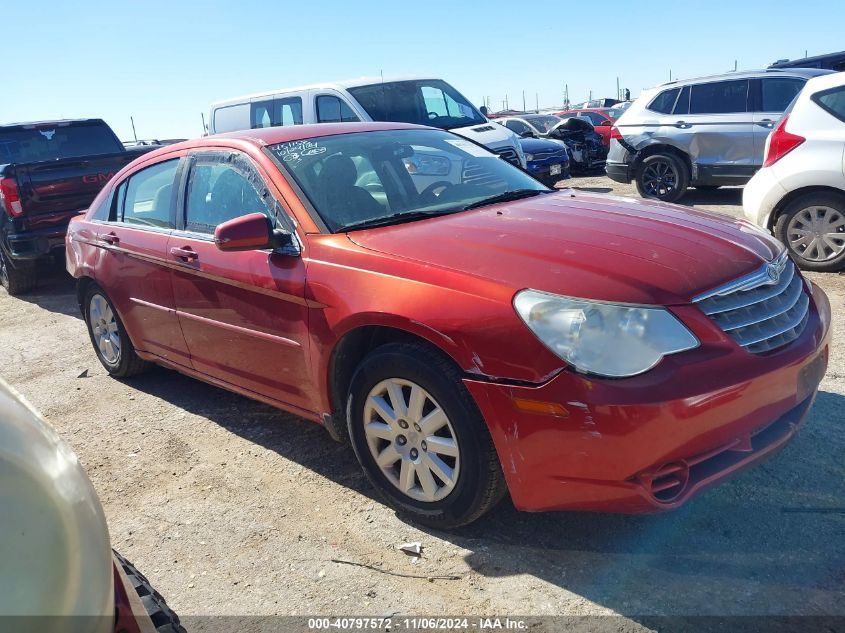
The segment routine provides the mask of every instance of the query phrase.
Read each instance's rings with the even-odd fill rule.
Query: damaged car
[[[778,450],[795,435],[809,412],[826,369],[830,342],[831,305],[821,288],[806,281],[775,238],[743,220],[645,201],[549,188],[496,154],[449,131],[408,124],[361,122],[275,127],[208,137],[159,149],[127,166],[107,184],[86,214],[71,221],[66,243],[67,268],[77,281],[77,295],[95,355],[111,376],[124,379],[157,364],[283,409],[324,426],[337,441],[348,442],[374,488],[402,515],[424,525],[450,529],[477,520],[508,494],[520,510],[572,509],[637,513],[675,509],[696,494]]]
[[[554,115],[528,114],[517,117],[504,117],[495,121],[509,128],[522,138],[547,138],[561,141],[567,146],[570,162],[570,170],[583,172],[604,166],[607,155],[607,147],[603,143],[601,135],[596,132],[589,119],[573,116],[563,119]]]
[[[712,190],[724,185],[745,185],[762,165],[766,140],[787,107],[811,77],[833,72],[819,69],[795,68],[726,73],[722,75],[672,82],[647,90],[625,111],[612,128],[609,154],[606,167],[607,176],[618,182],[628,183],[634,180],[641,196],[670,202],[678,200],[690,186],[700,190]]]
[[[526,170],[534,177],[552,187],[558,180],[570,178],[570,161],[567,148],[563,142],[544,138],[521,138],[520,142],[526,159]]]

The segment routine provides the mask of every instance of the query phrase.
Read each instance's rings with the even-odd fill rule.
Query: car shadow
[[[80,318],[82,317],[76,297],[76,280],[65,270],[63,262],[47,260],[38,262],[36,287],[29,291],[13,298],[13,299],[32,303],[48,311]]]
[[[678,204],[695,207],[701,205],[718,206],[722,205],[729,206],[741,206],[743,187],[721,187],[717,189],[700,189],[690,188],[677,202]]]
[[[779,454],[670,513],[638,516],[567,512],[531,514],[516,511],[508,500],[473,525],[450,532],[421,527],[423,531],[469,552],[464,558],[475,573],[490,577],[513,577],[528,574],[643,624],[665,630],[652,616],[845,614],[845,486],[845,435],[841,430],[845,396],[821,391],[805,428]],[[158,369],[129,381],[134,387],[198,415],[375,501],[380,499],[361,472],[350,448],[332,441],[324,429],[308,421],[167,370]],[[686,631],[711,631],[712,620],[685,622]]]

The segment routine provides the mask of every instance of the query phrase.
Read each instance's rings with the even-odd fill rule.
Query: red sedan
[[[596,132],[601,135],[603,144],[607,146],[610,142],[611,129],[615,120],[607,114],[607,109],[593,108],[586,108],[563,111],[554,114],[562,118],[571,117],[585,118],[592,123]]]
[[[147,153],[115,176],[86,213],[71,224],[67,239],[67,267],[77,279],[80,303],[98,359],[115,377],[128,377],[154,362],[324,424],[335,439],[350,442],[366,474],[390,504],[419,522],[444,528],[469,523],[491,508],[506,492],[521,510],[575,509],[640,512],[674,508],[704,488],[782,446],[803,422],[827,366],[831,309],[823,292],[804,280],[775,239],[745,222],[667,204],[552,190],[481,147],[446,131],[400,124],[361,123],[271,128],[195,140]]]

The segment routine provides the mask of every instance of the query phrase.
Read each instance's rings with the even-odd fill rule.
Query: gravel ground
[[[105,506],[114,547],[139,566],[180,615],[270,614],[409,614],[572,615],[621,614],[613,630],[636,630],[652,615],[845,615],[845,430],[845,347],[840,342],[845,334],[845,276],[810,274],[812,280],[826,290],[834,306],[835,339],[830,366],[806,428],[779,454],[672,513],[652,516],[563,513],[522,514],[505,501],[490,517],[452,534],[419,529],[403,522],[381,504],[359,470],[350,449],[333,443],[321,428],[290,415],[163,369],[125,382],[110,379],[95,358],[75,301],[72,281],[58,268],[35,293],[17,300],[0,293],[0,372],[56,426],[80,457]],[[738,215],[741,190],[731,188],[703,194],[692,192],[682,203]],[[569,184],[586,190],[631,195],[636,193],[601,176],[573,179]],[[406,541],[421,541],[424,555],[416,562],[396,549]],[[342,560],[424,578],[404,578],[332,560]],[[426,580],[433,575],[454,575],[456,580]]]

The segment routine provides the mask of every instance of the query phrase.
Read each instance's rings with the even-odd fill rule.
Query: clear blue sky
[[[4,1],[0,50],[4,60],[0,122],[72,117],[103,117],[124,140],[132,138],[129,115],[134,117],[139,138],[191,137],[201,134],[201,115],[213,101],[264,90],[369,75],[427,74],[444,78],[479,106],[487,95],[498,109],[507,94],[512,107],[521,107],[523,89],[531,107],[538,92],[541,108],[560,104],[566,83],[572,100],[586,99],[591,89],[595,96],[616,96],[616,77],[636,96],[641,89],[668,80],[670,69],[675,78],[729,71],[738,59],[739,69],[761,67],[779,59],[844,50],[845,3],[841,0],[797,1],[609,1],[556,3],[552,2],[405,1],[266,0],[262,2],[153,0],[99,2],[46,0]]]

